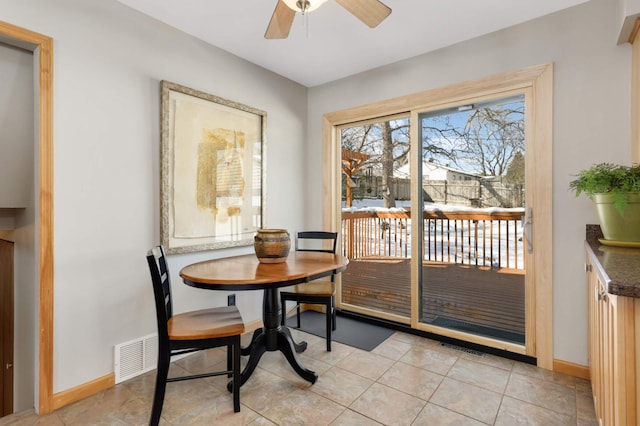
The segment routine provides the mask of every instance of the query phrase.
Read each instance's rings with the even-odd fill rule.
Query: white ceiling
[[[308,87],[314,86],[444,47],[588,1],[584,0],[381,0],[392,9],[391,15],[376,28],[372,30],[332,0],[306,15],[297,14],[287,40],[265,40],[264,34],[278,0],[117,0],[120,2],[220,48]]]

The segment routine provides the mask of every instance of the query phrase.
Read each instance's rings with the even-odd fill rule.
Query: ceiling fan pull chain
[[[305,34],[307,39],[309,39],[309,14],[303,14],[304,20]]]

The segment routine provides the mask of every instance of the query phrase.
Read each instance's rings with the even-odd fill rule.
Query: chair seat
[[[280,290],[280,301],[283,311],[280,319],[281,325],[285,325],[287,316],[286,301],[292,301],[296,302],[296,311],[297,327],[301,328],[301,304],[307,304],[324,305],[325,309],[326,323],[326,337],[327,351],[331,351],[331,331],[336,329],[336,319],[335,298],[336,292],[334,274],[329,277],[319,278],[310,282],[299,284],[292,287],[288,287]],[[297,232],[295,242],[295,247],[296,251],[311,251],[335,254],[336,252],[338,233],[336,232],[313,231]]]
[[[225,306],[215,308],[193,311],[175,315],[170,318],[168,322],[168,332],[170,340],[189,340],[231,336],[244,333],[245,327],[240,313],[236,306]]]
[[[328,281],[320,281],[316,280],[318,281],[314,281],[289,287],[283,291],[281,291],[281,294],[285,294],[289,293],[301,295],[312,296],[331,296],[335,295],[335,283]]]

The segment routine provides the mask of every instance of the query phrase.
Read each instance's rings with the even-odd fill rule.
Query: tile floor
[[[233,413],[231,398],[225,387],[228,379],[220,377],[172,383],[168,384],[161,425],[378,425],[596,425],[589,381],[540,369],[530,365],[490,355],[479,355],[444,347],[438,342],[398,331],[370,353],[334,342],[332,352],[326,352],[324,339],[292,330],[294,338],[309,342],[308,350],[300,356],[302,363],[319,374],[318,380],[313,386],[298,377],[279,352],[265,353],[253,375],[241,390],[241,413]],[[0,419],[0,425],[148,425],[154,386],[155,371],[119,384],[113,388],[40,417],[31,412],[20,413]],[[178,360],[171,367],[170,374],[180,374],[182,369],[194,373],[224,366],[226,359],[224,349],[215,349]]]

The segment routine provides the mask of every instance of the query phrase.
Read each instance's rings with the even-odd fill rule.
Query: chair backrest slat
[[[296,234],[295,245],[295,251],[310,251],[330,253],[336,254],[338,232],[314,231],[301,231]],[[331,249],[326,248],[325,242],[331,242]],[[317,244],[313,246],[313,242],[317,242]]]
[[[172,305],[170,275],[167,265],[165,252],[162,246],[157,246],[148,251],[147,258],[152,281],[156,311],[159,340],[161,345],[164,342],[168,342],[168,330],[167,325],[168,321],[172,316]]]

